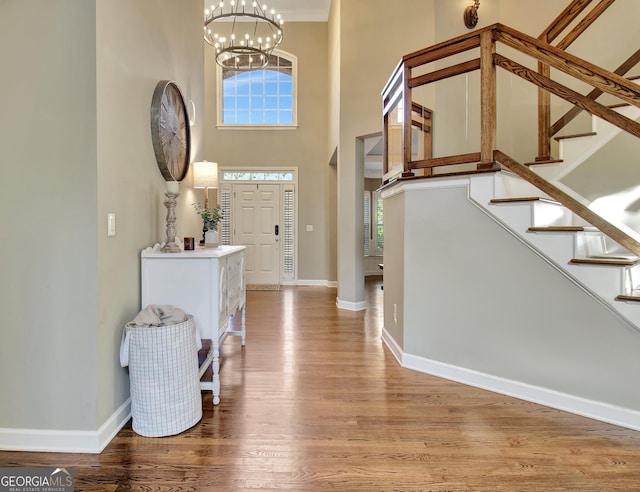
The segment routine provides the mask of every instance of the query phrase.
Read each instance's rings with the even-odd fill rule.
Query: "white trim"
[[[285,191],[293,191],[294,195],[294,273],[292,278],[284,278],[284,247],[280,248],[279,267],[279,282],[283,285],[296,285],[299,265],[299,256],[298,251],[299,241],[299,237],[297,224],[299,204],[298,182],[299,168],[297,167],[285,166],[281,167],[277,166],[261,167],[244,166],[242,167],[219,167],[219,188],[227,187],[231,194],[231,241],[233,245],[235,238],[234,229],[235,213],[234,209],[236,185],[245,184],[275,184],[280,186],[280,191],[279,196],[280,206],[278,218],[280,226],[284,225],[284,195]],[[225,172],[240,173],[291,173],[294,179],[290,181],[254,180],[225,180],[224,177]],[[220,194],[218,194],[218,202],[220,199]]]
[[[272,124],[274,125],[262,124],[233,125],[231,124],[227,125],[217,124],[216,128],[223,131],[230,130],[277,130],[275,131],[284,130],[296,130],[300,127],[296,124],[287,125],[279,124]]]
[[[341,298],[336,298],[336,305],[339,309],[343,309],[353,311],[359,311],[364,310],[368,307],[366,301],[354,302],[346,301],[339,299]]]
[[[319,280],[303,279],[299,279],[294,283],[290,285],[305,286],[316,286],[329,287],[329,281],[327,280]]]
[[[433,177],[427,180],[421,180],[397,183],[395,185],[384,188],[380,190],[382,198],[386,199],[398,194],[410,191],[441,188],[451,188],[468,187],[470,184],[470,178],[458,178],[444,177],[441,178]]]
[[[382,339],[403,367],[471,386],[542,405],[596,420],[635,430],[640,430],[640,411],[584,398],[537,386],[500,377],[402,352],[400,348],[395,341],[384,329]]]
[[[282,15],[282,18],[286,20],[285,25],[292,22],[328,22],[329,8],[329,2],[326,0],[320,3],[326,4],[326,8],[312,8],[300,10],[301,9],[291,10],[281,10],[277,11]]]
[[[99,439],[99,452],[101,452],[131,418],[131,398],[129,397],[105,422],[98,431]]]
[[[402,349],[395,340],[383,326],[381,338],[384,343],[391,352],[394,357],[399,364],[404,367],[402,363],[402,356],[403,354]]]
[[[288,279],[290,280],[283,280],[280,285],[293,286],[310,286],[332,288],[338,288],[338,281],[320,280],[312,280],[302,279],[294,280]]]
[[[97,431],[60,430],[38,429],[20,429],[0,428],[0,450],[40,452],[93,453],[100,453],[118,433],[131,417],[131,401],[129,397],[107,420]]]

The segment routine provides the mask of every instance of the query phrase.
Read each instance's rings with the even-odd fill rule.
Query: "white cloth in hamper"
[[[136,315],[132,323],[137,326],[158,326],[176,324],[186,321],[187,317],[186,313],[183,310],[171,305],[148,305]]]
[[[172,325],[152,327],[137,327],[130,323],[124,328],[129,334],[129,373],[131,393],[132,427],[135,432],[143,436],[156,437],[175,435],[195,425],[202,417],[202,399],[200,389],[198,360],[195,339],[195,322],[193,316],[189,316],[186,322]]]
[[[133,321],[126,325],[132,327],[140,327],[144,326],[151,327],[155,327],[176,324],[185,322],[189,316],[183,310],[170,305],[148,305],[136,315]],[[120,350],[120,363],[123,368],[129,365],[129,347],[130,343],[129,331],[126,326],[122,334]],[[201,337],[196,323],[195,328],[196,349],[200,350],[202,347]]]

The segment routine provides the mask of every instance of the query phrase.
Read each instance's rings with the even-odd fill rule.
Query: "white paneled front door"
[[[237,184],[233,187],[235,192],[234,217],[234,229],[235,233],[234,244],[241,244],[247,247],[245,254],[245,272],[247,284],[280,284],[280,259],[279,242],[281,226],[279,222],[280,212],[280,184],[251,184]]]

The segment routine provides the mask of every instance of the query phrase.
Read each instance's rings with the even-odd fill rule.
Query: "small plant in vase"
[[[200,242],[207,248],[214,248],[218,247],[218,234],[217,229],[218,223],[222,220],[223,216],[220,205],[217,205],[213,208],[208,208],[203,206],[199,203],[194,203],[193,205],[196,211],[200,216],[203,222],[203,241]]]

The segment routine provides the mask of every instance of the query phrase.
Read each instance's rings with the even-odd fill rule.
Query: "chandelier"
[[[251,70],[265,67],[269,62],[269,57],[273,50],[282,42],[283,36],[281,16],[272,9],[268,10],[266,5],[260,5],[256,0],[229,0],[220,2],[204,10],[204,40],[216,49],[216,63],[224,68],[229,68],[237,70]]]

